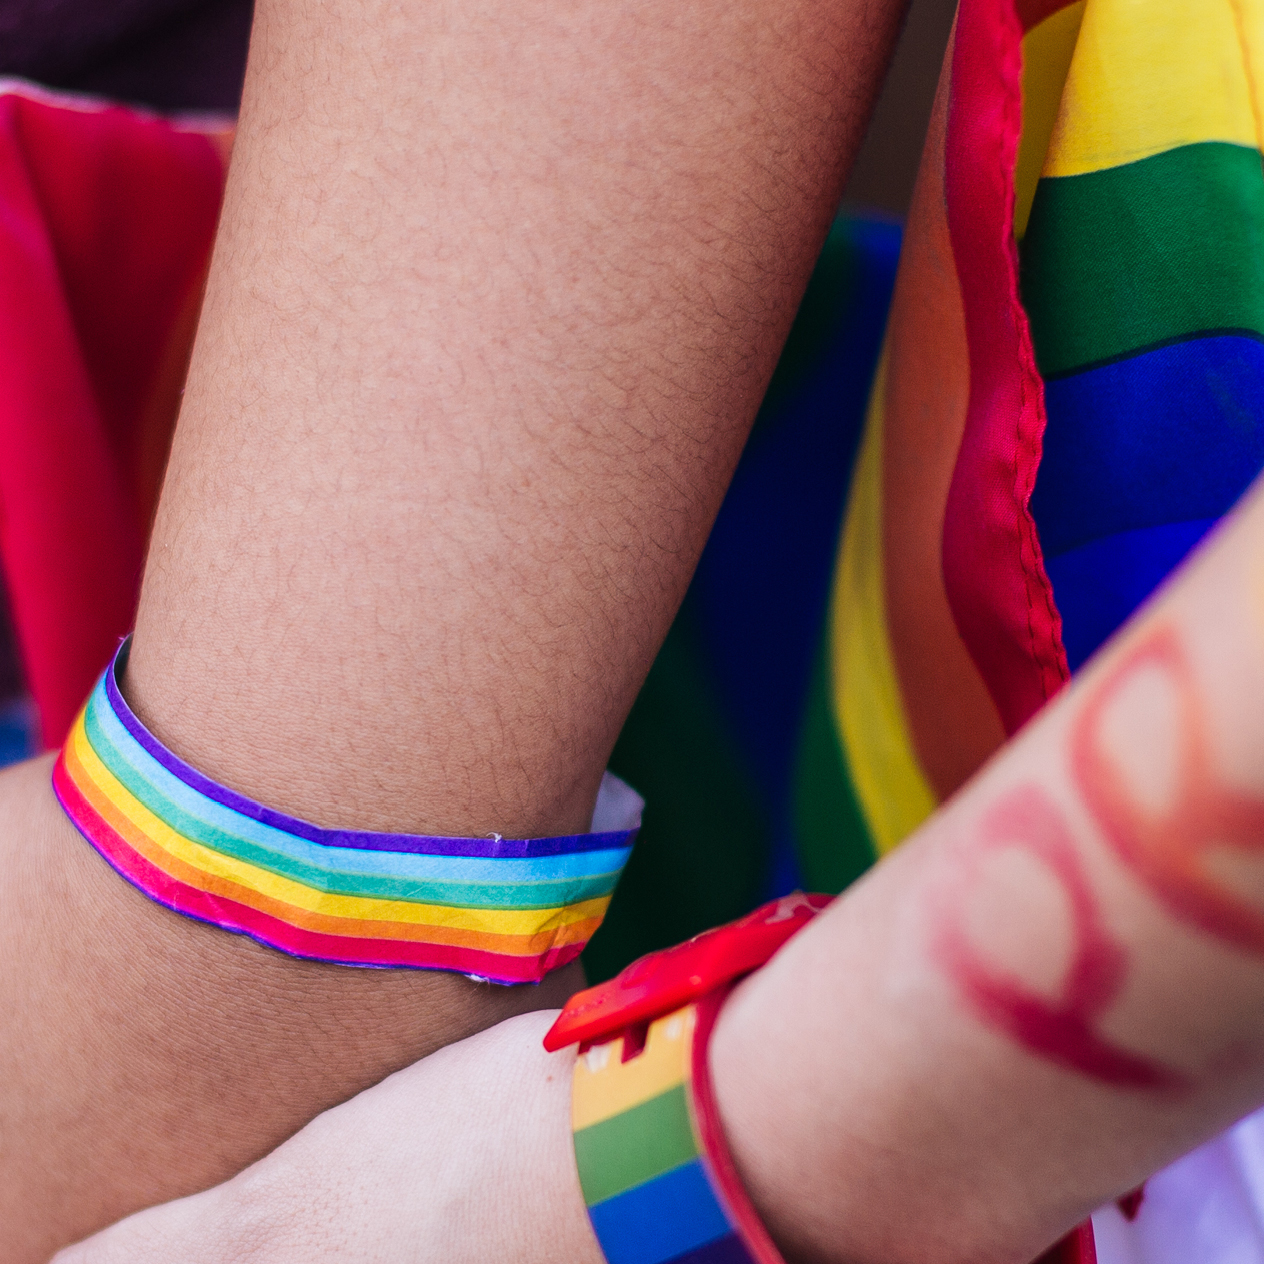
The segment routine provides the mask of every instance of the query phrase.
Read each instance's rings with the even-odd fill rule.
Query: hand
[[[54,1264],[311,1264],[380,1261],[486,1264],[603,1264],[579,1189],[568,1124],[572,1051],[548,1056],[540,1043],[555,1014],[543,1012],[518,1017],[436,1053],[322,1115],[263,1160],[217,1188],[142,1212],[57,1255]]]

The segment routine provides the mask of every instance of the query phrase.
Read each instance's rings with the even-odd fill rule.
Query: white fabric
[[[619,778],[606,770],[599,788],[591,825],[591,832],[598,833],[614,832],[640,828],[645,800],[640,795]]]
[[[1093,1215],[1099,1264],[1264,1264],[1264,1114],[1263,1110],[1243,1120],[1221,1136],[1174,1163],[1150,1179],[1138,1215],[1130,1224],[1113,1204]]]

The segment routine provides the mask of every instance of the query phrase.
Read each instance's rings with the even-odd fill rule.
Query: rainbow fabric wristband
[[[602,782],[590,834],[528,840],[445,838],[328,829],[276,812],[211,781],[167,750],[136,718],[119,690],[130,642],[124,641],[75,723],[53,770],[53,788],[71,821],[113,868],[150,898],[180,913],[248,937],[293,956],[346,965],[447,970],[502,984],[533,982],[578,956],[600,923],[641,821],[642,799],[609,772]]]

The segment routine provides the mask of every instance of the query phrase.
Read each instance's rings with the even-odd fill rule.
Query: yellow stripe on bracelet
[[[167,858],[177,859],[193,870],[230,880],[246,891],[255,892],[297,909],[355,922],[395,921],[426,926],[447,926],[499,935],[519,935],[549,931],[571,923],[601,918],[610,901],[608,896],[559,909],[543,919],[535,910],[521,911],[450,907],[394,900],[364,898],[325,893],[224,855],[187,839],[153,814],[121,785],[95,754],[87,740],[81,716],[68,737],[66,759],[72,769],[82,770],[81,789],[102,814],[112,813],[122,834],[152,862],[167,870]]]

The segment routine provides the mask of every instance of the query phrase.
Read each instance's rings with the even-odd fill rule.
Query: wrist
[[[767,904],[740,920],[633,963],[616,978],[572,998],[544,1041],[548,1050],[578,1042],[580,1054],[573,1071],[572,1124],[579,1177],[593,1230],[611,1264],[681,1264],[695,1260],[782,1264],[783,1258],[750,1200],[726,1144],[722,1119],[714,1094],[708,1052],[713,1025],[736,980],[759,968],[828,902],[828,897],[797,894]]]
[[[0,950],[13,967],[0,985],[0,1003],[12,1021],[0,1026],[0,1131],[6,1139],[0,1217],[6,1242],[29,1240],[45,1252],[133,1211],[213,1185],[266,1153],[320,1112],[432,1052],[523,1010],[558,1005],[583,981],[578,965],[549,975],[539,987],[495,988],[449,974],[343,969],[298,961],[174,914],[128,887],[84,842],[57,804],[48,783],[49,757],[12,768],[0,780]],[[209,1143],[190,1147],[186,1138],[196,1133]],[[140,1157],[120,1165],[123,1153]]]
[[[800,1206],[802,1187],[794,1178],[799,1155],[785,1153],[786,1140],[777,1124],[783,1113],[784,1068],[770,1079],[765,1062],[767,1010],[765,1006],[769,968],[739,983],[728,997],[717,1018],[707,1051],[715,1100],[728,1149],[749,1198],[788,1264],[814,1264],[832,1259],[826,1251],[829,1242],[818,1242],[811,1232],[812,1206]],[[796,1148],[811,1147],[811,1136],[796,1138]]]
[[[538,982],[551,970],[576,959],[604,912],[639,825],[642,800],[614,776],[605,777],[588,833],[529,839],[426,836],[343,828],[294,817],[217,781],[170,750],[134,712],[121,690],[130,644],[127,639],[101,677],[67,737],[53,773],[53,786],[70,820],[117,872],[152,899],[175,911],[299,958],[351,966],[451,971],[503,984]]]
[[[815,920],[767,964],[736,987],[718,1016],[709,1051],[714,1091],[729,1150],[750,1199],[789,1264],[924,1264],[947,1258],[934,1234],[945,1229],[945,1218],[919,1216],[921,1197],[910,1199],[905,1146],[919,1154],[927,1139],[920,1124],[932,1118],[915,1087],[918,1075],[903,1059],[902,1030],[879,953],[891,949],[859,888]]]

